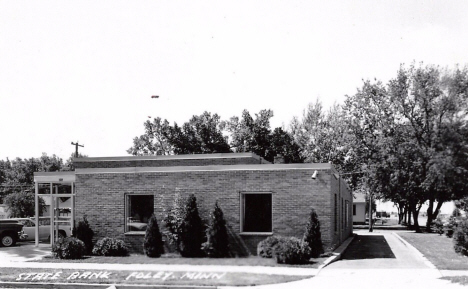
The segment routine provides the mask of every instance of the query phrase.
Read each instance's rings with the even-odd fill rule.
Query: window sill
[[[144,231],[128,231],[130,232],[125,232],[124,235],[131,236],[140,236],[138,235],[144,236],[146,232]]]
[[[244,236],[269,236],[273,235],[273,232],[242,232],[240,233],[239,234],[239,235]]]

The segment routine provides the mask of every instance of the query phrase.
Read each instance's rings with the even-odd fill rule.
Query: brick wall
[[[330,175],[330,170],[324,170],[320,172],[316,179],[311,179],[312,169],[295,169],[291,170],[274,170],[212,171],[129,173],[105,173],[87,174],[82,171],[76,174],[76,216],[78,220],[85,214],[97,238],[108,236],[117,237],[127,240],[134,246],[137,251],[142,247],[138,240],[142,240],[142,236],[126,236],[124,232],[125,194],[154,194],[154,210],[160,226],[164,211],[172,205],[176,192],[183,196],[187,196],[192,193],[196,195],[201,217],[206,220],[217,199],[224,213],[231,235],[231,245],[233,255],[244,255],[243,249],[256,255],[256,244],[267,236],[247,236],[239,234],[240,230],[240,192],[260,192],[268,191],[272,192],[273,233],[278,235],[302,237],[312,207],[316,209],[321,225],[322,237],[326,247],[337,240],[333,230],[333,212],[330,200],[330,192],[334,177]]]
[[[181,166],[197,166],[220,165],[254,164],[270,163],[258,157],[219,158],[196,158],[192,159],[188,158],[187,159],[177,158],[174,159],[161,157],[161,159],[156,158],[152,159],[147,159],[135,157],[131,160],[99,160],[90,162],[88,159],[75,159],[74,164],[75,168],[79,169],[94,168],[111,168],[134,167],[158,167]]]
[[[329,237],[332,241],[332,246],[335,247],[342,243],[345,240],[352,234],[352,210],[353,200],[352,193],[348,189],[345,181],[339,176],[337,172],[333,172],[330,177],[331,177],[331,191],[330,200],[332,205],[332,229],[331,233]],[[336,214],[337,218],[337,229],[335,232],[335,213],[334,204],[335,194],[337,199],[337,209]],[[346,209],[346,202],[348,202],[348,209]]]

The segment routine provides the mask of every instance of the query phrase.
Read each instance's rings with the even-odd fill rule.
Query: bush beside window
[[[278,243],[273,247],[273,255],[277,263],[284,264],[307,264],[310,259],[311,250],[308,243],[295,237],[291,237],[289,238],[283,238],[279,239]]]
[[[82,241],[74,237],[68,237],[66,238],[61,238],[54,244],[52,248],[52,252],[55,258],[64,259],[82,259],[86,251],[85,243]]]
[[[93,255],[104,256],[127,256],[128,254],[128,249],[124,241],[118,239],[106,237],[104,238],[99,240],[95,245],[92,251]]]
[[[279,239],[284,239],[284,237],[278,236],[271,236],[258,243],[257,248],[257,255],[262,257],[265,258],[272,258],[273,256],[273,249],[276,244],[281,240]]]

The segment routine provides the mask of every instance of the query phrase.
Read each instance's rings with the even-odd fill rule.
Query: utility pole
[[[81,145],[77,142],[79,141],[75,142],[77,143],[71,142],[72,145],[75,145],[75,157],[78,158],[78,147],[84,147],[84,145]]]

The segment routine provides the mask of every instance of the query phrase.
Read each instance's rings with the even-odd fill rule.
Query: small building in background
[[[358,225],[362,225],[366,223],[366,195],[362,193],[356,193],[354,194],[353,203],[353,224]]]

